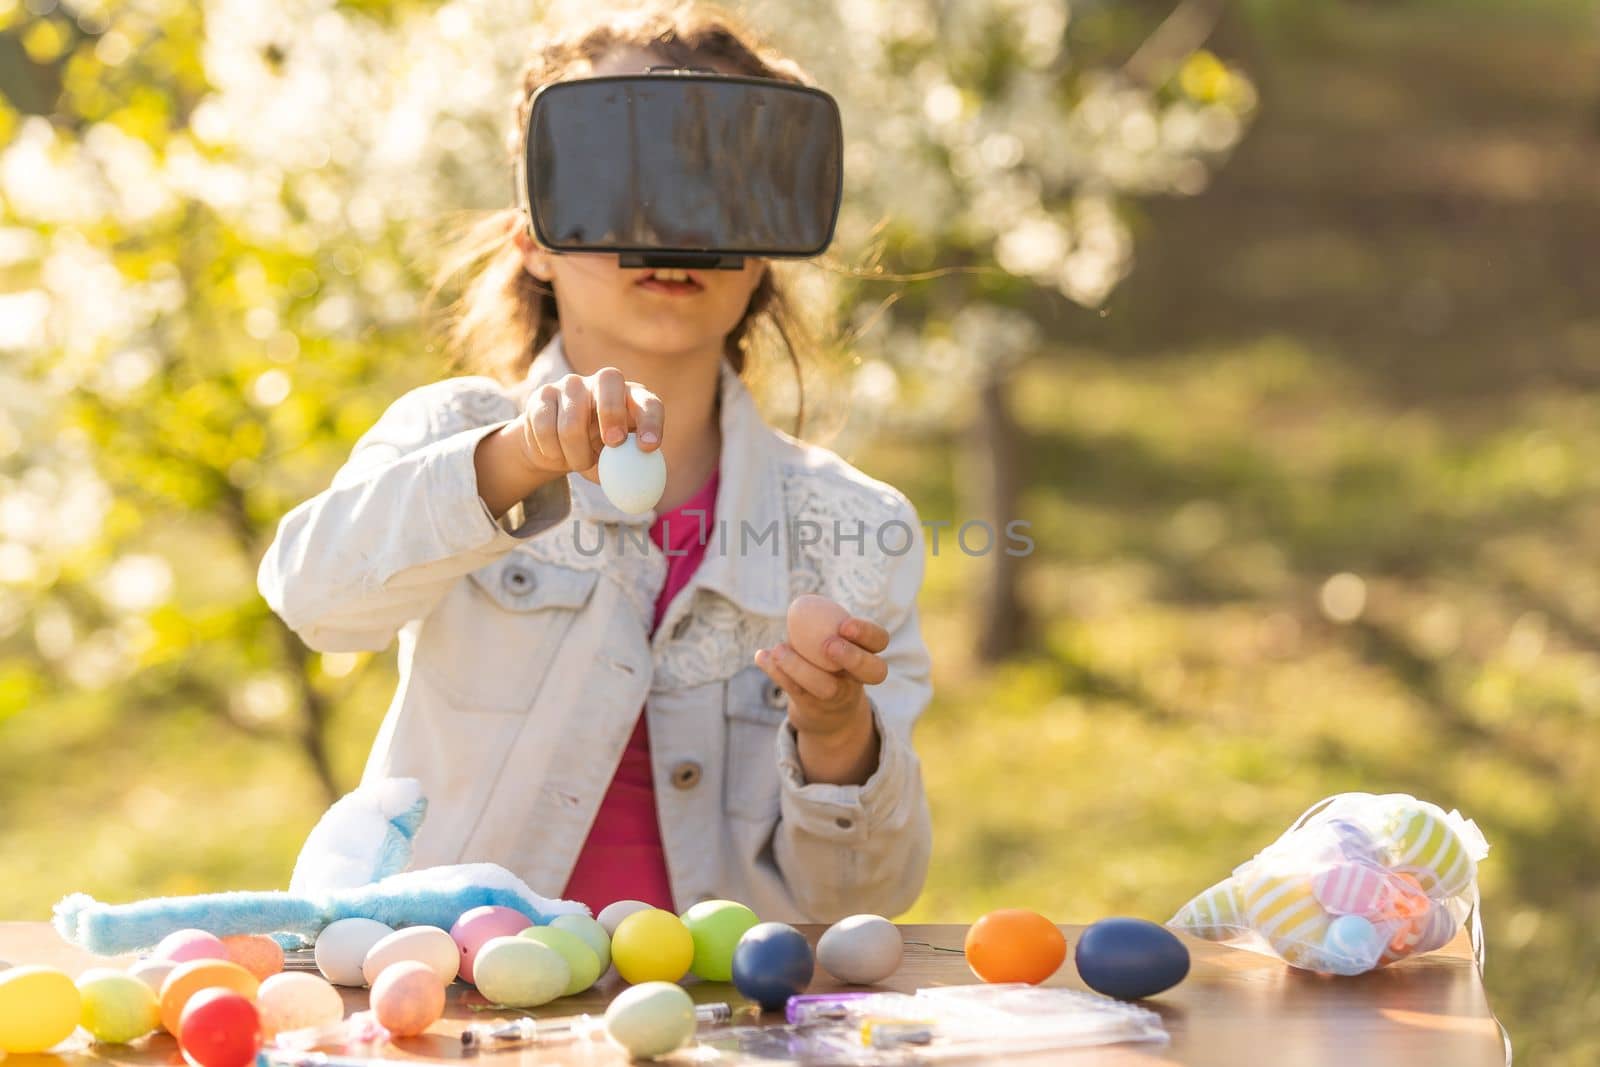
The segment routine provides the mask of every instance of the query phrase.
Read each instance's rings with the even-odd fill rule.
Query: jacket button
[[[776,682],[768,682],[764,691],[765,702],[772,708],[786,708],[788,703],[788,695]]]
[[[671,772],[671,779],[674,786],[681,790],[691,789],[699,783],[702,777],[702,767],[697,761],[687,760],[674,765]]]
[[[512,566],[506,568],[502,575],[502,586],[509,593],[520,596],[531,592],[534,588],[536,579],[532,570],[519,566]]]

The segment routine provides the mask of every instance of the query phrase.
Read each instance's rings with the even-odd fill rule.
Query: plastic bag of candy
[[[1294,823],[1278,840],[1235,869],[1232,875],[1190,900],[1167,924],[1170,928],[1199,937],[1275,955],[1295,967],[1324,974],[1354,975],[1445,946],[1470,920],[1474,950],[1481,967],[1482,943],[1478,918],[1477,866],[1490,848],[1473,821],[1406,794],[1346,793],[1321,801]]]

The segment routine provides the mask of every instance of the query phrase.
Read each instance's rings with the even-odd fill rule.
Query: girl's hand
[[[840,623],[837,633],[821,642],[825,663],[813,663],[786,642],[755,652],[755,663],[789,696],[788,721],[796,730],[798,753],[808,781],[835,784],[864,784],[877,766],[879,742],[864,687],[881,683],[888,675],[887,663],[878,655],[888,647],[889,635],[883,627],[866,619],[850,616]]]
[[[660,447],[665,412],[660,399],[638,382],[627,381],[619,370],[607,366],[588,376],[569,374],[541,388],[531,396],[519,424],[522,459],[531,471],[540,474],[590,473],[596,467],[602,447],[621,444],[629,432],[637,432],[640,450],[647,453]]]

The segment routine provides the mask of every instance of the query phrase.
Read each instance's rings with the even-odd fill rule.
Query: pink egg
[[[462,953],[459,975],[464,981],[473,982],[473,963],[480,948],[491,939],[500,936],[512,936],[533,925],[532,920],[520,911],[502,906],[480,906],[463,913],[451,927],[450,934]]]
[[[395,1036],[413,1036],[421,1033],[441,1017],[444,1011],[446,996],[443,982],[431,967],[419,961],[401,961],[387,966],[378,976],[371,989],[370,1002],[373,1012],[379,1023]]]
[[[283,971],[285,958],[282,948],[272,938],[262,935],[234,935],[222,939],[222,943],[229,954],[230,959],[255,975],[260,981]]]
[[[202,959],[214,959],[227,960],[231,958],[225,944],[215,935],[199,929],[183,929],[169,934],[159,942],[152,954],[153,958],[170,960],[179,963]]]
[[[841,624],[849,618],[849,613],[835,602],[819,595],[807,594],[796,598],[789,607],[787,615],[787,639],[790,646],[808,661],[826,668],[831,666],[832,661],[823,650],[824,642],[837,634]]]

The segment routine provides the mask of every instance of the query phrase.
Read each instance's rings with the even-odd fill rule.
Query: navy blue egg
[[[1190,954],[1181,941],[1170,931],[1155,923],[1135,918],[1111,918],[1092,924],[1081,936],[1074,951],[1078,974],[1090,988],[1105,995],[1130,1000],[1151,996],[1173,987],[1185,978],[1190,968]]]
[[[804,992],[813,978],[814,963],[812,950],[805,937],[792,927],[782,923],[766,922],[752,927],[741,938],[735,949],[732,962],[733,983],[742,995],[760,1004],[764,1011],[775,1011],[784,1008],[789,997]]]

